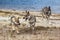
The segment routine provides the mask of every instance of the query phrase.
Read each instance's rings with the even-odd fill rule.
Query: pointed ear
[[[27,13],[28,13],[27,9],[26,12]]]

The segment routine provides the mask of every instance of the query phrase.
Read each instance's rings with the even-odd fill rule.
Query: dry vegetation
[[[43,27],[43,26],[37,26],[37,27],[35,27],[35,31],[32,32],[32,30],[30,28],[20,28],[20,34],[17,34],[15,33],[13,34],[14,36],[11,37],[11,26],[3,22],[0,22],[0,40],[60,40],[60,28],[57,27]],[[11,15],[12,13],[9,12],[3,12],[3,11],[0,11],[0,16],[8,16]],[[24,12],[17,13],[17,15],[21,13],[22,16],[22,13],[24,13]],[[38,14],[37,16],[39,16]],[[38,13],[38,12],[37,12]],[[16,13],[15,13],[16,14]],[[34,13],[33,13],[34,14]],[[23,14],[24,15],[24,14]],[[35,32],[35,33],[34,33]]]

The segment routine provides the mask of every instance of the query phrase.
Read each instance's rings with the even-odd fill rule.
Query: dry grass
[[[15,35],[11,37],[10,34],[11,36],[11,28],[10,27],[12,26],[7,25],[3,25],[3,21],[1,24],[0,22],[0,40],[60,40],[60,28],[54,27],[47,27],[39,26],[35,27],[35,31],[31,31],[33,30],[29,28],[22,28],[18,31],[20,31],[20,34],[17,34],[16,32],[12,35]],[[3,11],[5,12],[1,11],[0,12],[0,16],[8,16],[12,14],[8,12]],[[18,15],[21,14],[25,13],[23,12],[19,12]],[[35,13],[34,11],[33,14]],[[38,11],[37,13],[39,13]],[[32,13],[32,12],[31,11],[31,13]],[[17,13],[16,12],[16,14],[17,14]],[[38,16],[39,16],[39,15],[38,14]],[[4,24],[5,24],[5,23],[4,22]],[[34,32],[35,32],[35,33],[34,34]]]
[[[15,35],[11,37],[10,34],[12,32],[8,31],[11,29],[5,25],[3,25],[5,26],[1,28],[0,33],[0,40],[5,40],[3,39],[8,40],[59,40],[60,38],[60,29],[58,28],[52,28],[46,27],[48,28],[44,27],[40,27],[42,26],[35,27],[35,31],[31,32],[33,31],[29,28],[20,29],[20,34],[15,34],[17,33],[12,34]],[[34,34],[34,32],[35,32],[35,33]]]

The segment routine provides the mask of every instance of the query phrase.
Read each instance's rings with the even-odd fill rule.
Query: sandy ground
[[[3,28],[1,25],[2,29],[0,29],[0,40],[60,40],[60,28],[49,28],[39,27],[39,26],[34,29],[36,30],[35,33],[33,33],[34,31],[32,33],[31,29],[27,28],[23,29],[20,30],[20,34],[15,34],[17,33],[12,34],[15,36],[10,36],[11,34],[12,33],[8,30],[10,30],[8,26],[7,28],[5,24]]]
[[[7,11],[3,10],[5,11],[0,11],[0,40],[60,40],[60,23],[59,16],[60,18],[59,14],[54,14],[52,15],[50,21],[49,19],[49,23],[48,24],[47,20],[42,20],[41,15],[39,13],[41,12],[30,12],[31,14],[36,16],[37,17],[37,21],[35,29],[36,30],[32,32],[30,28],[23,28],[25,29],[21,28],[20,30],[20,34],[15,34],[17,33],[12,34],[15,35],[11,37],[11,31],[10,33],[11,27],[10,29],[11,26],[9,24],[9,16],[13,14],[14,15],[15,15],[24,16],[25,14],[26,13],[21,11],[20,13],[20,11],[16,12],[12,11],[13,12],[9,11]],[[56,19],[57,19],[59,20],[54,20]],[[38,14],[33,14],[36,13]],[[51,20],[52,18],[53,20]],[[21,15],[19,15],[19,14],[20,14]],[[45,27],[46,26],[48,27]]]

